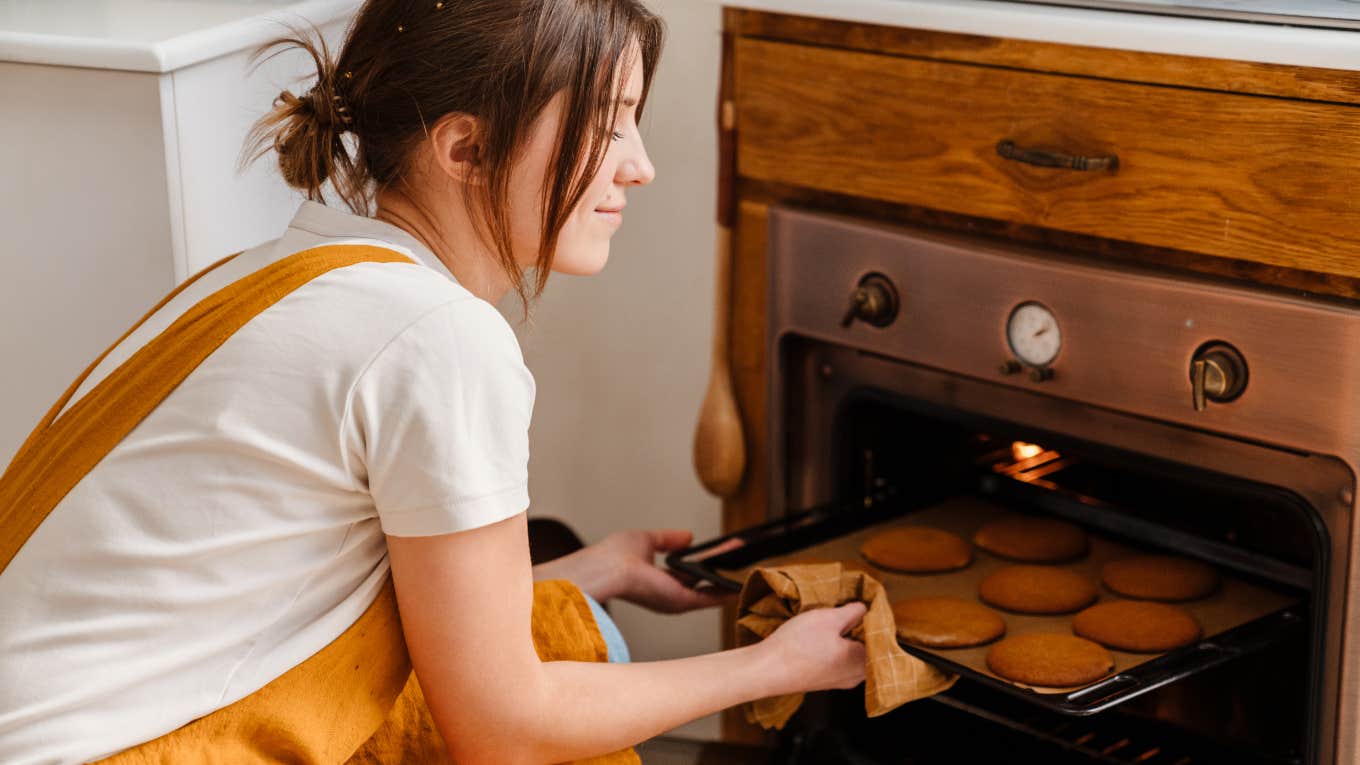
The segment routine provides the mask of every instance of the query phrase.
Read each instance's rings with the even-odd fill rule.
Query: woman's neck
[[[461,204],[448,205],[442,220],[401,189],[387,189],[378,194],[375,218],[400,228],[426,246],[449,270],[460,284],[478,297],[495,305],[509,291],[511,284],[499,261],[478,235],[467,212]]]

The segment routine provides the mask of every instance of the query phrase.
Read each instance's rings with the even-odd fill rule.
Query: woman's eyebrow
[[[638,99],[633,97],[625,97],[618,99],[614,99],[612,103],[616,106],[629,107],[635,107],[638,103]]]

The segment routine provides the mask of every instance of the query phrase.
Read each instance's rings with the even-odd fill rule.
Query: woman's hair
[[[480,125],[475,162],[479,183],[466,185],[468,207],[522,300],[542,293],[560,231],[604,159],[617,112],[615,101],[627,78],[614,78],[631,45],[639,45],[645,89],[637,109],[640,115],[663,42],[663,22],[636,0],[368,0],[360,10],[335,61],[320,34],[299,32],[264,45],[258,55],[300,47],[311,56],[318,72],[315,86],[301,97],[285,90],[252,130],[246,146],[252,160],[274,148],[285,181],[319,202],[326,182],[355,213],[368,214],[376,191],[402,181],[412,150],[436,121],[452,112],[474,116]],[[509,175],[536,118],[559,92],[564,98],[556,161],[548,171],[535,282],[530,290],[512,252],[508,208]]]

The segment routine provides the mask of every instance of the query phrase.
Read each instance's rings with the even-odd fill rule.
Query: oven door
[[[964,759],[977,762],[1025,744],[1039,761],[1132,762],[1150,752],[1147,762],[1331,762],[1336,712],[1337,673],[1340,632],[1336,583],[1344,582],[1351,517],[1335,499],[1353,479],[1340,461],[1284,451],[956,376],[844,347],[786,335],[781,352],[780,458],[771,527],[779,534],[797,533],[802,547],[824,541],[805,523],[783,529],[778,519],[813,508],[833,535],[894,516],[912,523],[912,513],[935,514],[959,497],[976,497],[999,506],[1068,519],[1111,541],[1145,551],[1194,557],[1299,605],[1253,624],[1256,630],[1209,638],[1174,661],[1118,676],[1096,689],[1103,695],[1003,693],[965,673],[956,688],[926,704],[910,705],[884,720],[862,720],[862,701],[822,707],[822,718],[801,733],[804,739],[882,758],[903,729],[931,730],[930,742],[950,741],[938,754],[976,749]]]

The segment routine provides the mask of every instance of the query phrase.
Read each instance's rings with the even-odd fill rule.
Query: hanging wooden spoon
[[[719,104],[719,146],[718,230],[716,252],[714,335],[710,378],[697,425],[694,444],[694,464],[701,482],[710,493],[722,498],[731,498],[740,488],[745,469],[746,456],[741,420],[732,386],[729,351],[731,304],[733,193],[735,162],[735,107],[729,97],[730,83],[723,81]]]

